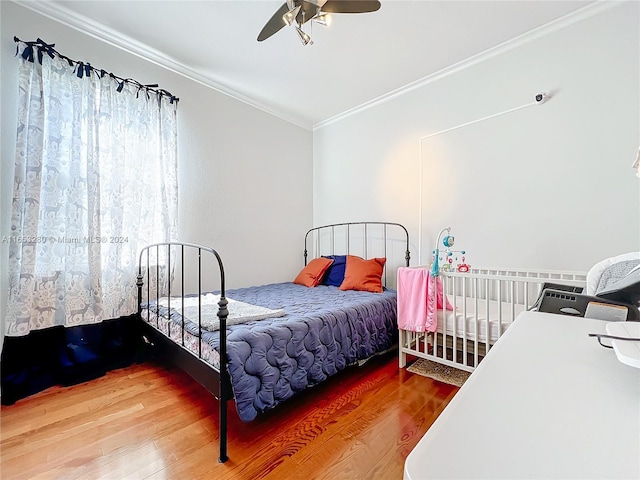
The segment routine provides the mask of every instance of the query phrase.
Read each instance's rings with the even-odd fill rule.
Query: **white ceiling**
[[[282,4],[284,0],[134,1],[99,0],[66,1],[50,0],[20,3],[72,26],[144,55],[202,82],[306,128],[312,128],[337,116],[424,79],[586,6],[594,0],[411,0],[382,0],[380,11],[363,14],[334,14],[330,28],[313,25],[313,45],[303,47],[293,27],[285,28],[263,42],[255,39],[265,23]]]

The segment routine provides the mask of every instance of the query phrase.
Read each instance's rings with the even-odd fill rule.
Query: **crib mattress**
[[[470,298],[465,299],[461,296],[448,296],[449,301],[454,310],[438,310],[438,323],[437,332],[460,338],[465,338],[469,340],[475,340],[477,331],[477,341],[484,343],[488,342],[494,344],[521,312],[525,310],[525,306],[521,304],[514,304],[489,300],[478,300],[476,306],[476,299]],[[502,316],[502,323],[498,320]]]

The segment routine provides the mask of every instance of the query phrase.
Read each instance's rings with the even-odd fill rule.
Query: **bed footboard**
[[[137,281],[138,301],[138,315],[145,339],[163,353],[163,357],[182,369],[219,399],[219,424],[220,434],[219,463],[228,461],[227,448],[227,401],[233,396],[226,364],[228,302],[225,293],[225,277],[223,264],[220,255],[212,248],[196,244],[180,242],[166,242],[149,245],[143,248],[139,256]],[[220,323],[219,336],[219,368],[215,368],[203,358],[202,343],[203,327],[201,323],[202,311],[203,277],[218,277],[216,285],[219,292],[218,310],[217,315]],[[187,290],[197,295],[198,301],[197,336],[198,349],[189,348],[185,342],[185,325],[184,308]],[[159,320],[160,316],[160,306],[158,299],[166,298],[166,308],[168,312],[175,311],[179,313],[182,307],[181,324],[181,338],[171,340],[172,322],[167,320],[167,334],[161,331]],[[177,304],[172,311],[172,299]],[[184,283],[195,280],[196,285]],[[155,323],[151,317],[151,313],[155,313]],[[195,268],[196,274],[190,273]]]
[[[471,372],[476,368],[481,360],[521,312],[534,308],[545,283],[560,283],[584,288],[586,281],[586,274],[579,272],[489,268],[474,268],[469,272],[443,272],[439,274],[443,287],[443,306],[448,301],[453,310],[437,310],[437,330],[433,332],[419,332],[400,330],[399,364],[401,368],[406,366],[408,356],[428,359],[446,365]]]

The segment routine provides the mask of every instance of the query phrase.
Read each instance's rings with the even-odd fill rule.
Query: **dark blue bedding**
[[[240,301],[273,309],[285,308],[285,316],[260,320],[228,327],[227,362],[239,417],[246,422],[253,420],[258,414],[276,406],[296,393],[319,383],[350,365],[390,348],[397,339],[396,306],[396,291],[387,289],[382,293],[351,291],[341,291],[335,286],[318,286],[311,289],[291,282],[227,290],[227,297]],[[203,340],[216,349],[219,345],[218,333],[203,332]],[[174,311],[171,316],[174,322],[180,322],[181,316]],[[197,335],[195,325],[186,325],[185,329]]]

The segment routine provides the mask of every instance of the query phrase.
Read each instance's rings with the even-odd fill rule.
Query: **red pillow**
[[[348,255],[346,261],[345,278],[339,288],[341,290],[354,290],[367,291],[377,293],[381,293],[383,289],[381,280],[386,258],[376,258],[365,260],[357,256]]]
[[[319,284],[328,268],[330,267],[334,260],[322,257],[321,257],[312,260],[303,268],[294,280],[293,283],[309,287],[314,287]]]

